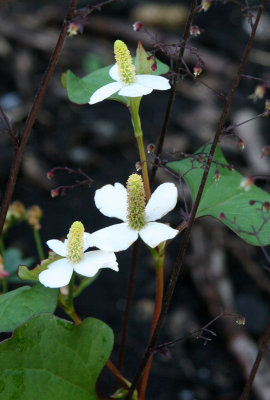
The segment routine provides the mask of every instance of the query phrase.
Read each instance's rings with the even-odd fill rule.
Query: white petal
[[[146,87],[135,82],[129,85],[123,86],[121,90],[119,91],[119,95],[130,97],[141,97],[142,95],[146,95],[152,92],[153,90],[152,88]]]
[[[74,266],[74,270],[78,273],[84,276],[91,277],[97,273],[99,269],[104,268],[109,268],[115,270],[113,271],[118,271],[118,264],[116,261],[116,255],[112,252],[107,252],[99,250],[94,251],[86,252],[83,257],[82,261]]]
[[[142,75],[137,75],[137,83],[143,86],[158,90],[167,90],[171,88],[170,84],[168,79],[160,76],[144,74]]]
[[[106,251],[111,251],[115,252],[125,250],[138,238],[138,232],[130,228],[127,223],[121,223],[104,228],[95,232],[91,236],[91,246],[95,246],[100,249]]]
[[[90,242],[91,234],[86,232],[84,232],[83,237],[84,244],[83,248],[83,252],[84,251],[90,247]]]
[[[149,200],[147,204],[145,209],[146,217],[147,222],[156,220],[161,218],[174,208],[177,202],[177,190],[176,186],[172,183],[163,183],[154,191]]]
[[[114,186],[109,184],[104,186],[100,189],[96,190],[94,200],[97,208],[105,215],[109,217],[115,217],[120,219],[123,221],[127,221],[127,193],[126,189],[123,185],[119,183],[115,183]]]
[[[73,264],[69,263],[66,259],[61,259],[54,262],[49,265],[47,270],[42,271],[39,275],[39,280],[44,286],[52,288],[57,288],[65,286],[69,284],[73,271]]]
[[[103,86],[94,92],[90,99],[89,103],[90,105],[93,104],[100,102],[109,97],[116,92],[121,89],[124,84],[121,82],[113,82]]]
[[[113,80],[118,81],[118,82],[121,81],[118,71],[118,67],[117,64],[114,64],[109,71],[109,74]]]
[[[49,240],[46,242],[49,248],[57,254],[63,257],[66,257],[67,253],[66,247],[67,241],[66,239],[64,244],[62,241],[54,239],[51,240]]]
[[[148,245],[153,248],[160,244],[162,242],[166,240],[174,238],[178,233],[178,230],[176,230],[162,223],[154,222],[148,222],[145,227],[140,230],[139,234],[142,240]]]

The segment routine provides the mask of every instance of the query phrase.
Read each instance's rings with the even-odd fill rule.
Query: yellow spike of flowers
[[[131,55],[125,43],[120,40],[116,40],[114,44],[114,52],[119,74],[121,81],[128,85],[134,82],[136,78],[135,67],[133,64]]]
[[[84,243],[83,236],[84,232],[84,228],[83,224],[79,221],[75,221],[71,226],[69,232],[67,236],[68,240],[67,247],[67,257],[70,262],[75,263],[79,263],[81,260],[83,256],[83,251]]]
[[[129,178],[127,182],[128,209],[128,213],[127,217],[129,226],[135,230],[139,230],[143,228],[146,224],[145,215],[145,195],[143,183],[141,176],[137,174],[132,174]]]

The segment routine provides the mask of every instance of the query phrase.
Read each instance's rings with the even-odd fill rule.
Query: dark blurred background
[[[124,183],[129,175],[134,172],[138,155],[128,112],[124,105],[107,100],[94,106],[71,104],[60,82],[61,74],[69,69],[81,77],[96,69],[113,63],[113,42],[117,39],[123,40],[134,54],[139,39],[149,52],[156,47],[158,57],[169,65],[174,64],[174,58],[158,50],[157,44],[176,45],[181,38],[191,2],[187,1],[117,1],[88,16],[82,34],[67,39],[35,123],[24,156],[13,199],[22,201],[26,207],[37,203],[43,210],[41,237],[46,251],[46,240],[65,236],[73,220],[81,220],[89,233],[114,222],[98,212],[93,200],[95,190],[104,184],[118,182]],[[256,356],[256,349],[269,319],[270,276],[266,269],[267,261],[260,250],[244,243],[220,223],[209,218],[196,222],[182,272],[159,343],[188,336],[170,349],[170,357],[157,353],[154,358],[146,399],[165,400],[230,400],[239,398],[246,374]],[[162,158],[171,160],[179,158],[179,152],[193,152],[203,144],[212,141],[224,103],[213,91],[225,93],[229,91],[251,29],[244,6],[259,4],[255,1],[243,2],[241,7],[237,2],[215,1],[207,12],[196,13],[194,23],[201,29],[201,35],[191,40],[185,54],[185,60],[191,72],[197,61],[194,52],[200,55],[205,63],[202,74],[197,80],[187,77],[179,82]],[[69,2],[65,0],[51,1],[11,1],[0,1],[0,104],[12,122],[15,133],[20,133],[58,36]],[[113,328],[115,335],[115,347],[111,359],[116,362],[132,250],[117,254],[120,268],[119,274],[106,270],[77,300],[78,314],[83,317],[93,316],[101,319]],[[132,379],[145,348],[150,328],[155,292],[154,269],[150,254],[141,245],[134,297],[131,313],[124,373],[127,379]],[[242,175],[269,174],[270,166],[269,158],[260,159],[262,146],[270,144],[269,135],[270,131],[269,118],[260,118],[238,128],[236,133],[245,141],[246,149],[241,153],[234,136],[223,139],[221,144],[227,158]],[[244,74],[270,80],[270,7],[268,3]],[[169,93],[156,91],[144,98],[141,105],[141,116],[146,145],[157,142],[165,114]],[[264,112],[264,98],[254,103],[250,97],[258,83],[250,79],[243,79],[232,104],[228,124],[237,124]],[[59,171],[51,181],[46,178],[47,171],[57,166],[67,166],[75,169],[80,168],[94,180],[94,185],[66,191],[66,195],[52,198],[49,191],[60,185],[72,185],[78,177]],[[33,239],[28,227],[21,225],[10,230],[6,238],[6,247],[17,247],[26,258],[34,255],[38,261]],[[13,147],[7,134],[2,130],[0,137],[0,194],[2,199],[13,155]],[[205,331],[205,336],[213,340],[207,343],[188,334],[205,325],[224,310],[245,315],[246,326],[238,326],[233,317],[221,318],[209,328],[217,335]],[[252,399],[270,400],[270,360],[266,359],[263,369],[259,371]],[[167,282],[182,239],[177,238],[171,245],[165,264],[165,282]],[[179,204],[168,220],[175,226],[181,222],[180,208],[184,205],[181,191]],[[154,186],[168,180],[177,183],[168,173],[159,169]],[[100,380],[100,388],[107,396],[111,391],[106,370]],[[132,23],[140,20],[150,33],[132,31]],[[88,6],[90,2],[80,1],[78,8]],[[262,187],[269,191],[269,183],[262,182]],[[190,205],[190,198],[186,189],[186,200]],[[172,55],[175,50],[173,46],[168,48]],[[266,99],[270,92],[267,88]]]

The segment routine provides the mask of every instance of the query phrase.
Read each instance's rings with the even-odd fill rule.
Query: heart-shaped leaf
[[[52,289],[46,288],[40,284],[36,284],[34,287],[24,286],[4,294],[0,296],[0,331],[12,331],[21,324],[34,315],[41,313],[48,312],[53,313],[57,305],[58,291],[57,289]]]
[[[93,318],[87,318],[79,327],[49,314],[44,314],[33,318],[23,325],[16,329],[12,338],[0,344],[0,399],[39,400],[57,399],[74,400],[98,400],[95,389],[97,379],[110,355],[113,344],[113,334],[111,329],[103,322]]]
[[[268,204],[270,208],[270,194],[253,184],[250,185],[241,174],[232,169],[224,157],[220,147],[217,147],[202,196],[197,212],[196,217],[211,216],[217,218],[229,227],[238,235],[247,242],[255,246],[270,245],[270,212]],[[198,190],[202,177],[210,146],[198,150],[194,155],[187,159],[167,163],[167,166],[182,176],[187,183],[191,192],[193,199],[196,198]]]

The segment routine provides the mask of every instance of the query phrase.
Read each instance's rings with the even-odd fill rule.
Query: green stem
[[[74,322],[76,325],[80,325],[82,322],[82,321],[76,312],[73,305],[73,297],[71,300],[71,304],[70,301],[71,291],[73,294],[73,289],[68,291],[70,292],[69,293],[67,301],[59,291],[58,304],[64,311]],[[74,286],[74,278],[73,281],[73,283],[71,278],[69,289],[72,286]],[[75,278],[75,274],[73,274],[74,276]]]
[[[73,299],[74,298],[78,296],[82,293],[85,288],[89,286],[89,282],[90,284],[92,280],[93,282],[93,277],[88,278],[84,279],[83,279],[78,286],[75,291],[73,295]]]
[[[151,195],[149,180],[147,165],[146,157],[145,152],[143,140],[143,133],[141,127],[141,123],[139,113],[139,109],[141,98],[142,97],[138,97],[134,98],[130,98],[130,106],[131,118],[135,136],[137,141],[138,148],[140,157],[140,161],[142,165],[142,172],[143,176],[144,184],[146,199],[148,201]]]
[[[157,324],[160,314],[162,306],[164,281],[163,283],[163,269],[165,256],[164,249],[164,243],[161,243],[157,250],[151,251],[155,261],[156,281],[156,290],[155,305],[152,322],[151,330],[149,339],[149,343],[150,343],[152,336]],[[139,389],[139,395],[138,400],[145,400],[145,394],[148,380],[152,361],[153,355],[151,355],[146,365],[141,381]]]
[[[41,261],[45,259],[45,255],[43,249],[39,232],[40,231],[36,230],[33,226],[33,233],[36,246],[37,250],[40,260]]]
[[[4,240],[4,236],[3,233],[0,237],[0,251],[4,264],[5,249]],[[2,289],[3,293],[6,293],[8,290],[8,286],[7,281],[5,277],[2,277],[1,281]]]
[[[74,284],[75,280],[75,273],[73,272],[69,285],[69,291],[67,301],[67,305],[68,309],[73,310],[74,310],[73,301]]]

